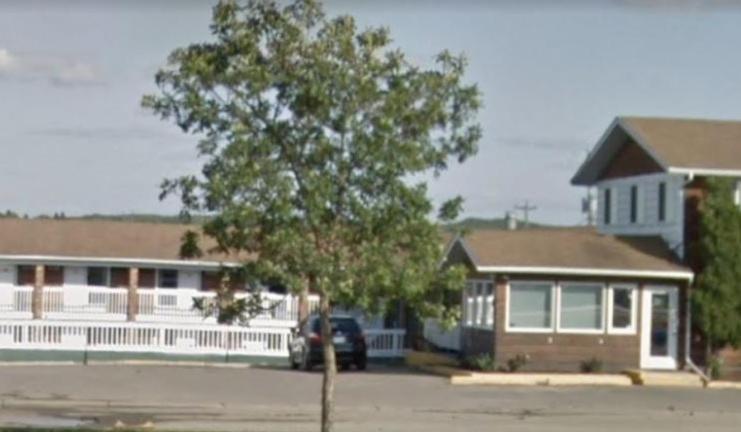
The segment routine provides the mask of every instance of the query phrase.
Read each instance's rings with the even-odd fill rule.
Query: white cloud
[[[7,74],[11,72],[15,67],[17,62],[14,57],[8,50],[4,49],[0,49],[0,74]]]
[[[56,56],[46,56],[12,52],[7,49],[0,48],[0,78],[11,78],[35,81],[46,81],[54,85],[60,86],[93,85],[102,83],[99,71],[94,65],[75,59]]]

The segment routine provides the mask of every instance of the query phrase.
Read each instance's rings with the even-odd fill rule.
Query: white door
[[[677,369],[678,315],[678,288],[673,286],[645,286],[643,291],[642,300],[641,362],[641,367],[647,369]]]

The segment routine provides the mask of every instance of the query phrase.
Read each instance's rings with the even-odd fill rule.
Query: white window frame
[[[519,280],[508,282],[506,286],[505,324],[505,331],[508,333],[553,333],[555,329],[557,306],[557,284],[551,280]],[[550,326],[548,327],[537,328],[533,327],[510,327],[510,312],[511,286],[512,282],[518,285],[549,285],[551,288],[551,301]]]
[[[605,330],[606,312],[605,314],[606,303],[605,299],[607,294],[606,285],[600,282],[574,281],[559,281],[557,289],[556,306],[556,329],[557,333],[566,334],[604,334]],[[601,312],[600,328],[596,329],[589,329],[567,328],[561,326],[562,300],[562,293],[563,285],[574,286],[601,286],[601,302],[600,306]]]
[[[616,283],[608,285],[607,294],[607,326],[608,334],[621,335],[635,335],[637,332],[637,314],[638,288],[636,284],[624,283]],[[613,295],[615,289],[629,289],[631,292],[631,324],[629,327],[621,328],[617,328],[613,327],[613,306],[614,302]]]
[[[628,225],[638,225],[642,224],[644,219],[643,216],[644,211],[643,194],[643,189],[640,183],[631,183],[628,188]],[[632,200],[633,193],[632,192],[634,187],[636,192],[635,196],[636,200],[635,206],[636,208],[636,216],[635,221],[631,221],[633,203]]]
[[[471,328],[478,328],[482,329],[493,330],[494,318],[494,308],[493,304],[494,294],[494,284],[492,280],[486,279],[467,279],[463,297],[463,321],[464,327]],[[487,288],[491,288],[491,294],[487,294]]]
[[[602,197],[602,209],[600,216],[601,220],[601,224],[607,226],[612,226],[617,225],[617,212],[615,206],[618,201],[616,198],[617,188],[610,186],[604,186],[601,193]],[[607,215],[608,205],[609,203],[609,223],[605,221],[605,216]],[[607,191],[609,191],[609,200],[607,200]]]

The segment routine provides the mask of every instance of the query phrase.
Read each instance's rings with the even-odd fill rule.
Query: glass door
[[[678,291],[676,287],[666,287],[646,286],[643,292],[641,344],[641,367],[649,369],[675,369],[677,365],[678,311]]]

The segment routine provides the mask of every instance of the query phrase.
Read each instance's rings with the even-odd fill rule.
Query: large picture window
[[[552,313],[553,307],[553,284],[546,282],[512,282],[509,287],[508,330],[523,331],[540,331],[553,329],[553,318]]]
[[[603,331],[603,309],[603,286],[600,284],[576,283],[563,283],[560,288],[559,330],[563,330],[581,332],[599,332]]]

